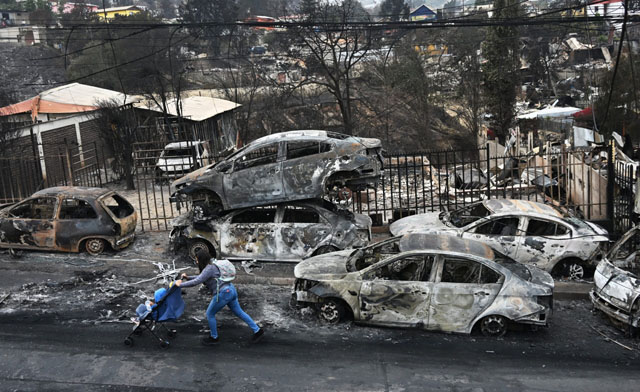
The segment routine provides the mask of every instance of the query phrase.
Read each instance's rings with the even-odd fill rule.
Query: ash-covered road
[[[288,390],[426,391],[431,390],[476,391],[502,390],[636,391],[640,376],[640,341],[626,337],[599,315],[592,313],[590,304],[584,301],[556,302],[551,328],[535,331],[511,331],[503,338],[441,334],[423,331],[364,327],[348,323],[333,327],[319,324],[311,312],[289,309],[289,287],[238,283],[241,304],[267,331],[265,339],[257,345],[249,345],[249,329],[225,309],[219,315],[221,344],[205,348],[198,342],[205,332],[204,312],[210,296],[195,289],[185,290],[186,312],[175,326],[179,332],[168,349],[161,349],[148,333],[136,339],[133,348],[122,343],[132,327],[127,321],[143,298],[162,285],[161,281],[139,282],[157,275],[160,270],[157,261],[171,262],[174,256],[164,253],[162,239],[150,237],[125,252],[108,254],[96,259],[83,255],[50,254],[29,252],[17,261],[0,252],[0,391],[205,390],[221,391]],[[175,262],[177,268],[190,265],[179,257]],[[628,348],[607,341],[597,330]]]

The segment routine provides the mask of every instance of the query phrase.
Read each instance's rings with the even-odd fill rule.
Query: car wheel
[[[318,305],[318,316],[323,323],[330,324],[336,324],[340,322],[344,317],[346,313],[344,305],[338,300],[334,299],[326,299]]]
[[[581,280],[587,278],[587,269],[583,261],[578,259],[570,259],[559,263],[554,270],[554,277],[558,278],[571,280],[573,281],[577,280]]]
[[[103,239],[96,238],[92,238],[85,241],[85,249],[88,254],[95,256],[100,254],[104,251],[106,243]]]
[[[188,253],[189,251],[189,256],[195,263],[196,261],[196,255],[199,250],[204,249],[208,251],[211,257],[215,257],[215,252],[209,245],[206,241],[202,240],[192,240],[189,244]]]
[[[339,250],[336,247],[328,245],[325,246],[322,246],[317,249],[314,253],[314,256],[325,254],[337,251]]]
[[[506,333],[507,329],[507,321],[504,317],[495,315],[485,317],[481,321],[480,328],[483,335],[491,337],[498,337],[502,336]]]

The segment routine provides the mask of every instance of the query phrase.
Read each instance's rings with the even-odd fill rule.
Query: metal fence
[[[142,230],[155,231],[162,231],[170,229],[171,220],[179,215],[179,211],[174,203],[170,202],[171,191],[170,186],[171,182],[187,173],[216,161],[219,157],[214,156],[209,141],[195,141],[191,140],[167,144],[163,141],[134,143],[134,160],[136,184],[141,226]],[[188,205],[183,207],[188,209]]]
[[[384,175],[375,188],[354,193],[349,206],[354,211],[371,216],[374,225],[383,225],[412,214],[455,209],[488,198],[509,198],[529,200],[554,205],[568,212],[592,221],[608,222],[607,192],[608,188],[607,173],[609,169],[606,152],[581,151],[549,148],[542,153],[514,155],[491,155],[488,146],[475,150],[447,151],[435,151],[411,154],[391,154],[384,157]],[[170,230],[171,220],[179,215],[176,205],[170,202],[170,183],[188,170],[205,165],[218,158],[202,159],[189,144],[189,156],[183,156],[187,166],[160,159],[164,147],[164,143],[137,143],[135,150],[136,182],[142,229],[154,231]]]
[[[507,155],[491,156],[489,146],[473,151],[441,151],[413,154],[395,154],[386,157],[384,175],[381,182],[373,189],[354,194],[353,210],[371,216],[375,225],[381,225],[406,216],[420,213],[455,209],[488,198],[505,198],[522,199],[551,204],[589,220],[602,221],[607,220],[607,188],[606,163],[599,166],[590,152],[559,149],[536,154]]]
[[[48,145],[46,154],[41,157],[33,154],[0,158],[0,204],[14,203],[28,197],[33,193],[41,189],[56,186],[76,186],[101,187],[117,177],[109,167],[106,161],[104,152],[100,152],[97,144],[93,143],[83,146]],[[41,146],[37,146],[41,150],[45,151]]]

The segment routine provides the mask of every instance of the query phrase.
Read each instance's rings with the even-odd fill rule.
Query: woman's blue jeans
[[[250,316],[243,311],[239,304],[237,292],[234,286],[230,283],[220,289],[218,295],[215,293],[207,309],[206,314],[210,328],[212,338],[218,338],[217,325],[215,317],[216,313],[225,306],[228,306],[231,311],[238,317],[244,321],[253,331],[255,333],[260,329]]]

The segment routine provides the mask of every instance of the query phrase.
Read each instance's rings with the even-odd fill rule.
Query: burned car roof
[[[63,186],[59,187],[53,187],[45,189],[39,191],[34,193],[33,196],[54,196],[62,194],[66,194],[74,196],[83,197],[89,197],[96,198],[109,193],[112,192],[111,190],[102,188],[84,187]]]
[[[482,201],[486,208],[495,213],[508,212],[536,213],[555,216],[560,218],[563,216],[559,212],[550,206],[540,203],[525,200],[507,199],[490,199],[488,200]]]
[[[495,254],[491,248],[484,244],[476,241],[450,236],[418,233],[408,234],[402,237],[399,243],[399,247],[402,252],[430,249],[448,251],[462,253],[491,260],[495,259]]]

